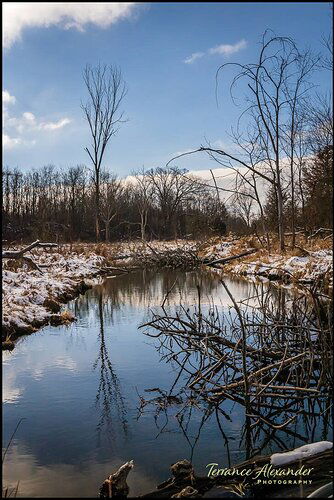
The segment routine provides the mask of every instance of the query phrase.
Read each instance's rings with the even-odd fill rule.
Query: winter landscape
[[[332,496],[332,363],[333,219],[332,208],[333,148],[332,87],[332,11],[329,3],[104,3],[3,3],[4,49],[2,215],[3,482],[2,497],[105,498],[232,498],[236,497],[295,498]]]

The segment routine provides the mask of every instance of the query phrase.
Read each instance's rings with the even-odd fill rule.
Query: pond
[[[179,370],[158,352],[156,339],[146,336],[138,326],[150,318],[150,311],[158,310],[167,292],[169,309],[179,304],[191,307],[197,303],[199,282],[201,286],[201,304],[203,311],[211,305],[213,296],[216,306],[227,308],[232,302],[216,275],[202,272],[157,271],[151,270],[109,278],[65,306],[75,314],[77,321],[68,326],[46,327],[32,335],[20,339],[14,351],[3,353],[3,419],[4,423],[3,446],[6,446],[19,420],[23,418],[5,458],[3,484],[14,487],[20,480],[18,495],[22,497],[96,497],[100,486],[104,479],[126,461],[134,459],[135,467],[129,476],[130,495],[139,495],[152,490],[169,476],[169,465],[184,458],[192,461],[198,473],[207,475],[207,464],[215,462],[224,467],[246,459],[248,444],[244,434],[245,408],[226,399],[222,405],[224,416],[219,423],[214,413],[203,419],[204,408],[200,405],[190,407],[182,419],[177,419],[178,405],[172,405],[158,414],[155,404],[149,405],[139,412],[140,396],[150,399],[159,394],[145,391],[154,388],[169,392]],[[331,439],[330,417],[327,411],[310,423],[305,416],[294,422],[288,434],[279,430],[275,434],[275,439],[268,439],[260,433],[256,440],[263,454],[294,447],[313,441]],[[226,278],[225,282],[236,300],[241,300],[253,295],[255,287],[270,288],[273,295],[279,297],[279,288],[271,284],[257,284],[237,278]]]

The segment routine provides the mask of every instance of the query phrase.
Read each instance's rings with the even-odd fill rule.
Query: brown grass
[[[75,318],[73,314],[69,311],[64,311],[60,313],[60,317],[64,323],[68,323],[73,321]]]

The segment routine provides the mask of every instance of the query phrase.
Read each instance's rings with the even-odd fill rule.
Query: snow
[[[322,441],[305,445],[285,453],[276,453],[271,456],[270,463],[275,466],[279,466],[295,462],[304,458],[309,457],[330,449],[333,447],[333,443],[329,441]]]
[[[37,270],[29,270],[24,267],[18,267],[15,272],[9,268],[8,261],[3,260],[3,287],[2,292],[3,308],[2,325],[5,331],[11,332],[20,329],[26,330],[30,327],[40,326],[48,321],[53,312],[43,305],[47,299],[58,300],[64,293],[71,294],[78,284],[86,277],[91,278],[97,275],[99,271],[99,266],[103,265],[105,258],[94,254],[86,256],[83,254],[79,255],[71,252],[64,255],[57,252],[34,251],[33,256],[34,261],[42,268],[42,274]]]
[[[29,254],[42,270],[42,273],[37,270],[33,270],[20,266],[16,268],[8,264],[9,260],[3,260],[3,288],[2,293],[3,307],[2,324],[4,332],[9,333],[20,330],[28,333],[48,322],[53,313],[44,305],[46,300],[61,301],[66,294],[70,299],[78,284],[83,280],[89,285],[96,283],[101,268],[109,264],[129,267],[142,257],[153,254],[152,250],[160,252],[179,249],[188,250],[195,248],[197,242],[185,240],[175,240],[171,241],[151,241],[148,246],[141,241],[129,242],[119,242],[111,244],[76,244],[72,245],[66,244],[54,250],[35,249]]]
[[[290,281],[296,281],[302,283],[309,283],[328,278],[330,286],[332,284],[333,268],[333,253],[332,249],[326,249],[311,251],[307,251],[307,255],[303,256],[292,256],[273,253],[269,255],[263,249],[251,255],[238,260],[232,261],[224,265],[224,272],[238,275],[249,276],[257,276],[272,279],[280,279]],[[242,253],[251,247],[253,244],[245,239],[235,239],[228,236],[221,241],[208,242],[201,256],[208,260],[214,260],[231,256]]]

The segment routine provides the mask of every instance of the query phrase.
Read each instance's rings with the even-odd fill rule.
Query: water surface
[[[177,368],[161,359],[155,340],[144,335],[138,326],[149,319],[151,310],[158,310],[167,291],[169,307],[181,303],[190,307],[198,301],[198,283],[202,288],[201,303],[203,308],[208,307],[214,296],[216,304],[223,308],[232,304],[217,277],[199,272],[153,271],[142,271],[128,275],[110,278],[65,306],[75,314],[77,321],[69,326],[46,327],[32,335],[20,339],[14,351],[4,353],[3,362],[4,385],[3,389],[4,447],[20,419],[24,418],[15,436],[5,459],[3,485],[15,486],[20,480],[18,497],[95,497],[103,480],[124,462],[133,459],[136,465],[129,477],[131,495],[141,494],[153,489],[169,476],[169,465],[182,458],[191,459],[199,473],[206,474],[206,464],[214,462],[224,466],[242,461],[246,456],[246,445],[243,436],[245,421],[244,408],[227,400],[222,404],[226,416],[221,421],[224,437],[214,414],[203,421],[204,407],[190,407],[181,423],[175,416],[178,411],[177,404],[156,416],[156,406],[148,406],[143,413],[139,413],[139,396],[152,397],[157,394],[145,393],[145,389],[156,388],[168,391],[174,382]],[[329,434],[328,422],[319,419],[316,426],[310,427],[307,422],[299,421],[297,431],[308,439],[327,439]],[[254,283],[230,278],[225,281],[236,300],[244,299],[254,294]],[[293,435],[293,431],[263,444],[262,453],[280,450],[281,442],[288,448],[306,443]],[[277,288],[273,287],[273,293],[278,294]]]

